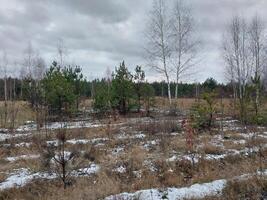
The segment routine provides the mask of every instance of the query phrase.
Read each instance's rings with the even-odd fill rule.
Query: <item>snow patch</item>
[[[10,162],[14,162],[18,160],[25,159],[35,159],[40,157],[40,155],[19,155],[21,156],[9,157],[8,157],[4,159]]]
[[[199,184],[195,184],[189,187],[177,188],[168,188],[164,190],[156,189],[141,190],[134,193],[124,193],[107,197],[104,199],[107,200],[119,199],[124,200],[132,200],[136,199],[143,200],[157,200],[166,199],[173,200],[182,199],[189,198],[187,199],[194,198],[203,198],[208,195],[220,195],[222,191],[226,184],[226,179],[221,179],[223,180],[218,180],[208,183]]]

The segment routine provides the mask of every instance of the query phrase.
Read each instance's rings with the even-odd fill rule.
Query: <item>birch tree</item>
[[[252,76],[252,83],[254,87],[255,91],[254,103],[254,107],[256,115],[257,116],[258,114],[260,102],[260,91],[262,75],[264,69],[264,65],[265,65],[267,60],[266,57],[265,45],[264,30],[264,25],[262,21],[260,20],[258,16],[255,16],[252,20],[249,29],[250,48],[252,59],[252,69],[253,67]]]
[[[46,71],[46,65],[45,61],[41,56],[37,55],[35,58],[33,72],[33,78],[38,82],[43,79],[44,76]]]
[[[29,42],[27,48],[25,50],[24,55],[25,53],[24,62],[24,67],[25,65],[27,75],[26,76],[31,79],[33,74],[33,68],[35,60],[34,61],[35,57],[35,52],[34,50],[31,42]]]
[[[7,93],[8,92],[7,89],[7,73],[8,61],[7,54],[4,50],[2,60],[2,65],[1,67],[3,72],[4,80],[4,126],[5,128],[7,124],[8,110],[8,106],[7,102],[8,98]]]
[[[60,60],[59,60],[61,68],[62,66],[63,68],[64,62],[64,57],[67,56],[68,52],[68,50],[66,46],[65,45],[64,40],[60,38],[58,41],[57,46],[57,52]]]
[[[224,37],[223,54],[226,64],[226,78],[232,82],[237,85],[237,93],[240,105],[240,111],[241,119],[245,121],[246,113],[245,104],[246,86],[250,80],[251,74],[251,65],[249,57],[249,53],[248,49],[249,45],[248,40],[248,28],[246,23],[244,19],[237,16],[232,19],[230,24],[228,26],[227,32]]]
[[[154,0],[153,4],[153,8],[150,14],[150,18],[146,35],[148,40],[148,44],[146,50],[149,61],[150,66],[159,73],[164,76],[168,86],[168,93],[169,103],[171,106],[171,95],[170,80],[170,76],[171,68],[169,64],[171,53],[170,41],[171,33],[171,26],[169,16],[167,15],[166,0]]]
[[[175,83],[176,81],[175,94],[175,98],[179,97],[178,96],[178,84],[181,77],[187,73],[192,69],[196,62],[197,51],[197,47],[199,43],[194,37],[194,21],[191,10],[188,6],[185,5],[183,0],[176,0],[174,6],[173,14],[172,19],[172,32],[173,30],[172,39],[174,44],[173,49],[172,58],[174,66],[174,70],[176,75]]]

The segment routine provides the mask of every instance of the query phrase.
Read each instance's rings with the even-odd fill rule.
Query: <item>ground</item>
[[[142,114],[137,113],[126,116],[121,116],[116,119],[98,118],[88,115],[78,118],[66,123],[58,122],[49,123],[46,127],[39,131],[36,130],[36,124],[32,121],[25,121],[24,125],[19,125],[14,133],[10,133],[7,129],[0,129],[0,199],[104,199],[108,200],[125,199],[236,199],[236,193],[249,188],[245,183],[254,182],[253,191],[259,190],[258,194],[244,193],[245,197],[257,199],[258,195],[265,196],[261,192],[267,189],[265,175],[267,175],[267,162],[265,158],[267,154],[267,127],[244,127],[228,113],[222,117],[216,116],[216,125],[212,129],[199,132],[192,138],[192,150],[188,150],[188,136],[182,126],[185,115],[172,116],[159,100],[158,103],[151,113],[151,117],[146,117]],[[43,163],[42,144],[58,146],[56,135],[61,126],[68,128],[65,153],[67,154],[74,149],[82,153],[89,152],[93,158],[70,172],[72,184],[64,190],[56,173],[47,170]],[[184,109],[191,106],[177,104]],[[85,102],[84,107],[88,106]]]

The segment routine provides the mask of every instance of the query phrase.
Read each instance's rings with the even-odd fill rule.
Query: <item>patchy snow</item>
[[[257,135],[254,133],[239,133],[239,137],[240,136],[244,138],[247,138],[248,139],[253,137]]]
[[[157,140],[153,140],[149,141],[146,142],[143,147],[147,150],[149,150],[153,147],[152,146],[159,144],[160,140],[158,138]]]
[[[91,139],[90,142],[94,144],[102,142],[102,143],[109,140],[109,138],[93,138],[95,139]]]
[[[25,147],[29,148],[32,144],[32,143],[23,142],[21,143],[15,144],[15,147]]]
[[[123,193],[106,197],[105,200],[111,200],[115,199],[126,200],[133,200],[137,199],[142,200],[159,200],[166,199],[170,200],[193,199],[204,198],[207,196],[212,196],[221,195],[223,190],[227,183],[227,180],[223,179],[219,179],[221,180],[216,180],[208,183],[196,184],[189,186],[191,187],[174,188],[158,189],[154,189],[140,190],[133,193]],[[243,179],[246,179],[250,177],[255,174],[246,174],[236,177],[233,178],[239,180]],[[262,171],[264,172],[257,172],[258,175],[267,175],[267,170]]]
[[[167,199],[171,200],[196,198],[203,198],[208,195],[220,195],[222,191],[226,184],[226,180],[222,179],[223,180],[218,180],[208,183],[199,184],[195,184],[189,187],[177,188],[168,188],[163,190],[157,189],[155,189],[141,190],[134,193],[123,193],[116,195],[110,196],[105,198],[105,200],[111,200],[115,199],[126,200],[132,200],[136,199],[143,200],[158,200]]]
[[[10,174],[10,175],[6,180],[0,183],[0,190],[8,189],[10,188],[17,187],[21,187],[25,185],[35,179],[54,179],[58,177],[56,174],[44,172],[31,173],[29,169],[23,168],[15,170],[13,173]],[[100,168],[99,166],[95,164],[91,164],[89,167],[76,170],[71,173],[72,176],[85,176],[93,174],[98,172]]]
[[[219,160],[224,158],[229,155],[231,154],[217,154],[219,155],[213,154],[207,154],[203,156],[199,154],[188,154],[186,155],[174,155],[167,159],[165,160],[168,162],[174,162],[179,160],[179,161],[183,160],[187,160],[191,162],[198,163],[200,158],[202,158],[206,160]]]
[[[121,166],[118,167],[112,170],[112,171],[120,173],[126,173],[126,167],[125,167],[121,165]]]
[[[110,139],[107,138],[95,138],[90,140],[88,139],[71,139],[66,141],[66,143],[73,144],[73,145],[78,144],[86,144],[88,143],[97,144],[101,142],[103,143],[104,142]],[[50,141],[47,141],[48,146],[49,145],[58,146],[58,140],[54,140]]]
[[[176,136],[180,134],[182,134],[177,132],[173,132],[169,134],[172,136]]]
[[[136,170],[138,171],[133,171],[133,174],[136,176],[134,177],[141,178],[142,176],[142,171],[140,170]]]
[[[236,144],[246,144],[246,140],[242,139],[240,140],[233,140],[233,143]]]
[[[165,160],[168,162],[173,162],[177,160],[177,156],[175,155],[173,155],[173,156]]]
[[[47,145],[50,146],[58,146],[58,140],[53,140],[49,141],[46,141]]]
[[[124,147],[117,147],[113,149],[112,149],[111,153],[113,154],[111,155],[117,155],[123,152],[124,151]]]
[[[107,138],[94,138],[90,140],[86,139],[75,139],[67,140],[67,143],[76,144],[85,144],[89,143],[96,144],[102,142],[110,140]]]
[[[133,138],[138,139],[142,139],[146,137],[146,135],[141,133],[139,134],[137,134],[130,137],[130,138],[135,139]]]
[[[85,139],[70,139],[72,140],[68,140],[65,142],[72,144],[86,144],[90,142],[89,140]]]
[[[93,163],[94,164],[92,164],[88,167],[79,169],[72,172],[71,175],[74,176],[85,176],[97,173],[100,169],[100,166]]]
[[[28,136],[30,135],[30,133],[26,134],[19,134],[5,133],[0,133],[0,141],[4,141],[8,139],[21,137],[25,136],[23,137]]]
[[[218,160],[223,159],[228,155],[226,154],[222,154],[218,155],[212,154],[206,154],[205,157],[206,160]]]
[[[10,162],[14,162],[18,160],[25,159],[35,159],[40,157],[40,155],[19,155],[21,156],[9,157],[8,157],[4,159]]]
[[[9,130],[4,128],[0,128],[0,133],[8,133]]]
[[[85,128],[98,127],[105,126],[105,124],[98,124],[87,121],[76,121],[74,122],[53,122],[49,123],[44,127],[40,128],[43,129],[48,129],[53,130],[63,128],[75,129],[76,128]],[[25,123],[24,125],[20,126],[15,130],[18,132],[24,132],[33,131],[37,130],[37,126],[35,122],[30,121],[30,123]]]
[[[33,175],[30,175],[30,173],[28,169],[26,169],[22,168],[17,170],[8,177],[5,181],[0,183],[0,190],[6,189],[14,187],[18,187],[23,186],[27,183],[33,179]]]
[[[25,147],[29,148],[32,144],[33,143],[21,142],[23,143],[14,144],[15,147]],[[10,144],[4,144],[1,146],[5,147],[9,147],[12,145]]]
[[[143,164],[145,166],[149,168],[151,172],[156,172],[157,170],[156,166],[154,165],[152,161],[149,160],[145,160]]]
[[[135,134],[131,135],[129,135],[124,132],[121,133],[116,136],[116,138],[121,140],[128,139],[142,139],[146,137],[146,135],[142,133]]]

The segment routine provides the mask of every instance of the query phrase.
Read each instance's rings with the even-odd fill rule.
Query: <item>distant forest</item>
[[[194,98],[203,93],[203,92],[216,91],[216,93],[222,97],[226,98],[230,98],[232,94],[232,88],[231,84],[224,84],[218,83],[214,78],[208,78],[205,82],[201,83],[179,83],[178,97],[183,98]],[[13,78],[7,78],[7,83],[8,99],[13,99],[14,96],[16,100],[27,100],[29,82],[25,79]],[[96,92],[96,88],[100,85],[105,83],[105,78],[101,79],[96,79],[92,81],[84,80],[83,85],[81,92],[81,97],[88,98],[93,98]],[[152,86],[155,92],[155,96],[162,97],[168,97],[167,83],[163,81],[159,82],[153,82],[147,83]],[[2,77],[0,80],[0,99],[4,101],[4,80]],[[175,93],[175,86],[176,86],[175,82],[171,82],[171,93],[173,97]]]

